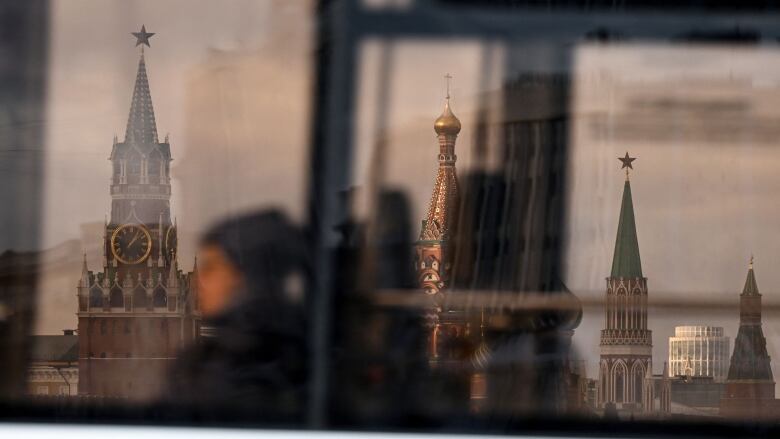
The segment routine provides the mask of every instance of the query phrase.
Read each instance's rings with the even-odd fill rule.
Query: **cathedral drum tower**
[[[162,386],[165,371],[181,346],[195,338],[198,331],[195,272],[184,274],[178,269],[176,225],[171,221],[170,200],[171,195],[170,166],[172,158],[167,135],[164,142],[159,142],[147,75],[143,48],[154,34],[146,32],[145,26],[134,34],[141,49],[136,78],[124,142],[119,142],[115,135],[109,159],[113,169],[110,187],[112,201],[110,221],[106,222],[103,240],[103,268],[99,273],[88,270],[85,255],[81,278],[78,284],[79,395],[127,397],[141,399],[155,395]]]
[[[632,163],[635,159],[627,154],[619,159],[626,170],[626,174],[611,274],[607,279],[607,285],[605,305],[605,328],[601,331],[598,400],[598,406],[603,408],[612,403],[619,410],[634,410],[638,411],[643,409],[643,394],[645,377],[652,366],[652,338],[647,322],[647,307],[648,301],[647,278],[643,276],[640,257],[628,169],[633,169]]]
[[[461,129],[461,124],[450,108],[449,81],[452,77],[447,75],[448,85],[444,110],[434,123],[434,129],[437,135],[439,144],[438,169],[433,191],[428,208],[426,217],[423,221],[419,239],[415,247],[416,255],[415,261],[419,287],[433,299],[434,307],[429,312],[430,330],[429,353],[432,358],[437,358],[439,332],[443,329],[439,316],[444,299],[444,290],[449,286],[453,253],[452,242],[458,214],[459,196],[455,165],[456,161],[455,146],[457,136]],[[455,326],[451,330],[458,331]]]

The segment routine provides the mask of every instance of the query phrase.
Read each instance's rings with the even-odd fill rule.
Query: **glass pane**
[[[2,7],[0,94],[0,298],[0,419],[76,421],[427,432],[661,435],[691,431],[726,434],[725,424],[769,433],[780,417],[772,360],[780,349],[774,259],[780,92],[777,7],[768,3],[674,2],[661,12],[644,2],[412,0],[264,1],[32,1]]]

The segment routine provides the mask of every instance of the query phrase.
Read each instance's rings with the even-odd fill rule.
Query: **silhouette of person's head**
[[[187,347],[179,356],[168,377],[166,395],[177,404],[186,404],[210,417],[216,410],[224,416],[250,416],[254,419],[300,421],[306,405],[307,359],[306,319],[293,294],[294,284],[288,280],[306,269],[306,248],[300,228],[293,225],[279,211],[267,211],[231,218],[213,227],[201,238],[198,274],[200,307],[207,330],[197,342]]]
[[[222,314],[234,304],[243,300],[260,301],[272,306],[290,303],[297,297],[292,280],[295,275],[301,274],[305,267],[305,245],[300,229],[289,222],[283,214],[277,211],[266,211],[228,219],[218,224],[207,232],[201,240],[199,252],[198,283],[199,304],[202,314],[207,318]]]

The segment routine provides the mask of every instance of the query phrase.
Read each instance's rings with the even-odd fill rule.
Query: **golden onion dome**
[[[434,124],[434,129],[437,134],[444,134],[457,135],[461,129],[461,124],[458,118],[452,113],[449,103],[449,96],[446,101],[444,111],[436,120]]]

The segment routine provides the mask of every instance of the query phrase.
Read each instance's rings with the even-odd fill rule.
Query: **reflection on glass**
[[[750,27],[722,28],[737,18],[636,12],[594,15],[587,11],[454,7],[451,2],[359,1],[314,7],[308,2],[232,0],[225,5],[173,1],[158,5],[51,5],[50,51],[46,96],[31,96],[48,116],[8,111],[8,147],[1,151],[10,205],[19,205],[19,215],[4,214],[0,276],[0,351],[10,366],[0,389],[24,410],[107,419],[113,415],[153,422],[245,422],[284,427],[380,428],[469,431],[516,431],[539,419],[573,422],[674,421],[713,423],[780,420],[772,360],[778,348],[774,270],[776,169],[780,58],[767,19],[748,16]],[[83,23],[95,23],[86,39]]]

